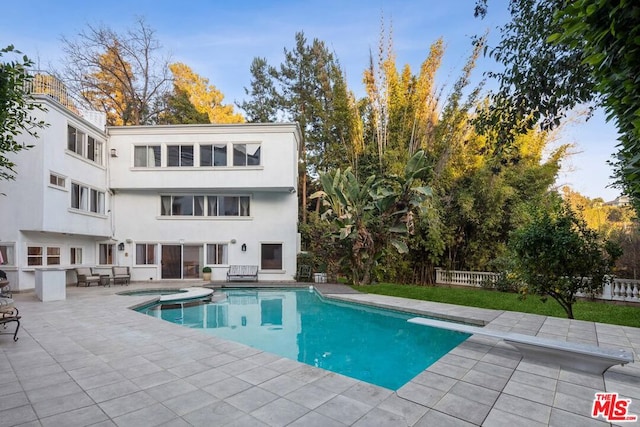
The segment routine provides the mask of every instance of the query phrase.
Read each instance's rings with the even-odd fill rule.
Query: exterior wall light
[[[118,244],[118,249],[119,251],[123,251],[125,246],[123,242],[122,242]]]
[[[111,157],[119,157],[117,156],[117,152],[116,148],[112,148],[111,147],[110,152]]]
[[[244,252],[246,252],[247,246],[244,242],[241,247],[241,250]]]

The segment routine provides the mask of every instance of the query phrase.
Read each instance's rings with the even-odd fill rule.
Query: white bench
[[[633,354],[623,349],[608,349],[586,344],[566,342],[516,333],[496,330],[456,323],[424,318],[416,317],[408,320],[408,322],[428,326],[471,334],[482,335],[500,339],[518,349],[524,358],[544,362],[549,362],[557,364],[564,368],[598,374],[602,374],[612,366],[619,364],[634,363],[634,358]]]
[[[258,278],[258,265],[230,265],[227,274],[227,281],[238,280],[243,280],[250,279],[257,282]]]

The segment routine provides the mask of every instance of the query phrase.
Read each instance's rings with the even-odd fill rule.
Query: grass
[[[550,298],[544,303],[538,296],[530,295],[525,300],[520,300],[517,294],[474,288],[437,287],[390,284],[379,284],[366,286],[356,286],[352,288],[365,293],[378,294],[438,302],[489,309],[515,311],[555,317],[566,318],[565,312],[557,302]],[[578,301],[573,307],[574,319],[636,327],[640,327],[640,307],[613,304],[600,301]]]

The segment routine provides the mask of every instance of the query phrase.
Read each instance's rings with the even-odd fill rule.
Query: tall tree
[[[21,55],[20,51],[16,50],[12,44],[0,50],[0,180],[9,180],[15,178],[14,163],[4,153],[16,153],[29,147],[17,142],[16,137],[21,134],[25,134],[37,137],[37,130],[47,125],[32,115],[33,111],[37,109],[44,110],[32,97],[29,92],[33,77],[28,70],[34,64],[26,55],[14,60],[5,60],[2,56],[13,55]]]
[[[499,129],[498,138],[502,148],[512,142],[514,133],[524,132],[536,123],[541,123],[543,127],[555,127],[567,111],[577,104],[591,102],[596,106],[604,105],[609,120],[614,120],[621,135],[614,172],[626,194],[631,196],[636,210],[640,212],[640,96],[637,90],[637,77],[640,73],[639,49],[637,40],[640,29],[640,4],[626,0],[513,0],[509,4],[512,20],[502,28],[502,39],[496,47],[490,50],[490,54],[505,66],[505,71],[493,75],[500,81],[500,89],[496,94],[492,110],[479,121],[480,126]],[[483,16],[487,13],[487,0],[476,0],[476,15]]]
[[[358,142],[358,130],[350,128],[354,123],[355,103],[350,101],[343,73],[337,60],[322,41],[315,39],[309,42],[302,31],[295,34],[295,46],[291,49],[284,48],[284,61],[278,66],[269,66],[263,58],[255,58],[251,68],[252,74],[251,89],[244,89],[253,98],[239,105],[247,112],[250,120],[274,120],[291,121],[299,123],[304,139],[299,155],[300,166],[300,180],[299,189],[301,205],[302,223],[306,222],[308,206],[307,207],[309,174],[316,175],[321,172],[342,165],[345,159],[344,147]]]
[[[107,115],[108,124],[117,125],[132,125],[151,124],[156,122],[163,107],[163,100],[170,87],[170,78],[167,59],[160,56],[161,46],[155,36],[155,31],[149,27],[143,19],[139,19],[134,27],[120,34],[107,27],[98,27],[89,25],[87,29],[79,33],[76,39],[63,38],[64,50],[67,56],[66,65],[62,72],[61,78],[73,92],[79,94],[88,107],[104,111]]]
[[[244,122],[243,115],[233,112],[233,105],[223,104],[224,96],[214,85],[209,84],[209,80],[197,74],[188,66],[182,63],[173,63],[168,66],[173,75],[174,93],[179,96],[182,94],[186,94],[190,103],[192,104],[196,111],[206,115],[209,123],[240,123]]]

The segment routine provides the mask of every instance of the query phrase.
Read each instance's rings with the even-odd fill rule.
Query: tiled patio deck
[[[178,426],[410,426],[603,426],[609,423],[589,417],[595,392],[616,392],[632,400],[629,412],[640,415],[640,363],[613,367],[603,376],[578,373],[522,361],[518,353],[506,344],[487,338],[471,337],[395,393],[391,391],[172,324],[134,312],[126,308],[149,298],[114,295],[123,287],[68,288],[66,301],[41,303],[33,294],[14,295],[24,320],[16,344],[9,335],[0,335],[0,426],[151,426],[155,425]],[[640,329],[506,312],[476,309],[396,298],[345,292],[344,286],[322,285],[321,290],[330,296],[417,311],[473,319],[490,327],[571,341],[597,343],[603,346],[624,347],[634,352],[637,361],[640,350]],[[132,284],[128,289],[160,286],[155,284]]]

